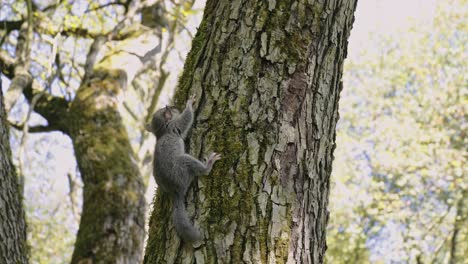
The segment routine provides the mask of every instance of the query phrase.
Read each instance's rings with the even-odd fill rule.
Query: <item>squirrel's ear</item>
[[[154,132],[152,130],[152,127],[150,123],[147,123],[145,126],[146,131],[150,132]]]
[[[172,118],[172,112],[170,108],[171,107],[166,106],[165,110],[164,115],[165,122],[167,122],[171,120]]]

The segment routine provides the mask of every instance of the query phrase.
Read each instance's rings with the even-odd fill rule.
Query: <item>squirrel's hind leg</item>
[[[191,175],[192,177],[207,173],[208,173],[207,169],[209,169],[203,163],[192,156],[188,154],[185,154],[179,157],[180,164],[182,164],[187,170]]]

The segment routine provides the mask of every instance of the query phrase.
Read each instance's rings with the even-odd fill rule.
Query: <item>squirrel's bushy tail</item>
[[[191,243],[196,242],[201,240],[201,235],[199,231],[193,226],[188,217],[185,207],[184,200],[183,196],[178,196],[178,195],[174,198],[173,203],[174,208],[173,215],[173,221],[177,232],[183,241]]]

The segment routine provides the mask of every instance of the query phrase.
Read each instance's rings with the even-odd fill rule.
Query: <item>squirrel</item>
[[[215,152],[211,153],[205,163],[203,163],[189,154],[185,153],[184,140],[193,122],[193,104],[196,98],[192,95],[187,102],[186,107],[182,113],[172,106],[167,106],[155,112],[152,118],[151,123],[146,125],[146,130],[154,134],[157,140],[154,155],[153,174],[158,185],[161,190],[170,195],[173,205],[173,212],[172,216],[176,231],[182,240],[189,243],[194,243],[200,241],[202,237],[200,233],[191,223],[188,217],[185,207],[185,201],[186,193],[191,183],[195,177],[204,174],[209,174],[215,162],[222,157]]]

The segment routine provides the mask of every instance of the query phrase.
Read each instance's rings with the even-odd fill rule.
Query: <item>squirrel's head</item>
[[[146,130],[156,135],[156,137],[160,137],[161,136],[165,133],[165,129],[170,122],[179,115],[180,115],[180,111],[175,108],[176,107],[171,106],[167,106],[161,109],[160,109],[153,114],[153,119],[152,117],[151,123],[146,124]]]

